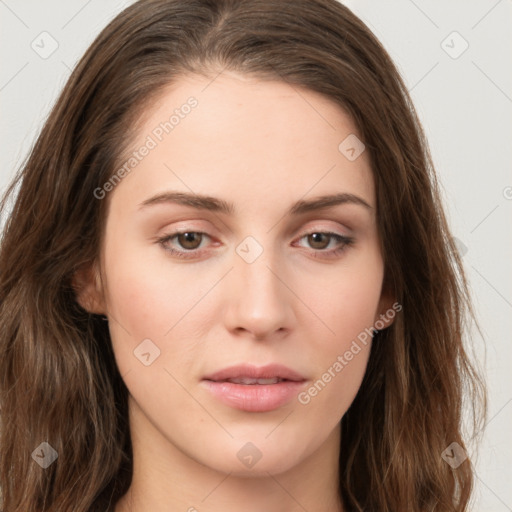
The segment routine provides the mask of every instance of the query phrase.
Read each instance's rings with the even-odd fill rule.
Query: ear
[[[103,315],[106,314],[106,306],[104,296],[104,292],[100,274],[97,268],[96,264],[87,264],[78,269],[73,276],[72,281],[72,285],[76,295],[76,299],[81,307],[90,313]]]
[[[389,288],[386,286],[382,288],[381,296],[376,316],[374,320],[374,324],[375,328],[381,331],[389,327],[394,321],[397,312],[401,311],[402,305],[396,301],[396,298]]]

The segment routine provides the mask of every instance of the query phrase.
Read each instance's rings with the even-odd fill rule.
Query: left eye
[[[204,233],[196,232],[184,232],[182,233],[178,233],[169,238],[171,239],[176,237],[181,247],[187,250],[194,250],[198,248],[202,240]]]
[[[191,231],[178,232],[165,236],[157,241],[172,254],[184,258],[191,258],[201,253],[199,249],[204,237],[210,238],[206,233]],[[306,234],[299,238],[299,240],[306,239],[312,248],[315,249],[314,253],[325,253],[326,256],[338,254],[348,246],[353,243],[353,238],[330,232],[321,232],[318,231]],[[171,246],[170,242],[175,239],[181,248],[177,249]],[[334,239],[335,243],[331,250],[326,250]]]
[[[336,240],[336,238],[340,239],[345,238],[340,235],[333,233],[319,232],[315,232],[303,236],[300,240],[307,238],[307,240],[311,247],[322,251],[326,249],[331,241]],[[326,245],[325,240],[328,240]]]

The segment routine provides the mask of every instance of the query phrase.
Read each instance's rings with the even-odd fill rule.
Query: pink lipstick
[[[225,404],[237,409],[249,412],[265,412],[277,409],[290,401],[303,389],[307,380],[299,373],[279,364],[272,364],[261,367],[244,364],[226,368],[220,371],[211,374],[203,378],[203,383],[212,395]]]

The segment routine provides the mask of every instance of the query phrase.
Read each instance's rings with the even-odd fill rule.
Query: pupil
[[[312,240],[312,244],[319,243],[321,246],[326,244],[322,244],[321,240],[325,235],[322,233],[314,233],[310,235],[310,237]],[[320,247],[323,248],[325,247]]]
[[[196,237],[197,233],[193,232],[187,232],[180,235],[185,238],[184,239],[184,244],[182,244],[183,246],[187,248],[192,249],[196,248],[197,244],[197,241],[194,245],[194,238]],[[188,244],[192,244],[192,247],[186,245]]]

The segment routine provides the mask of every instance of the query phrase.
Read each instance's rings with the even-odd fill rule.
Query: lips
[[[301,374],[282,365],[273,364],[262,367],[257,367],[250,365],[242,365],[230,367],[206,376],[202,382],[206,389],[217,399],[224,404],[236,409],[248,412],[265,412],[275,410],[289,402],[303,389],[307,381]]]

